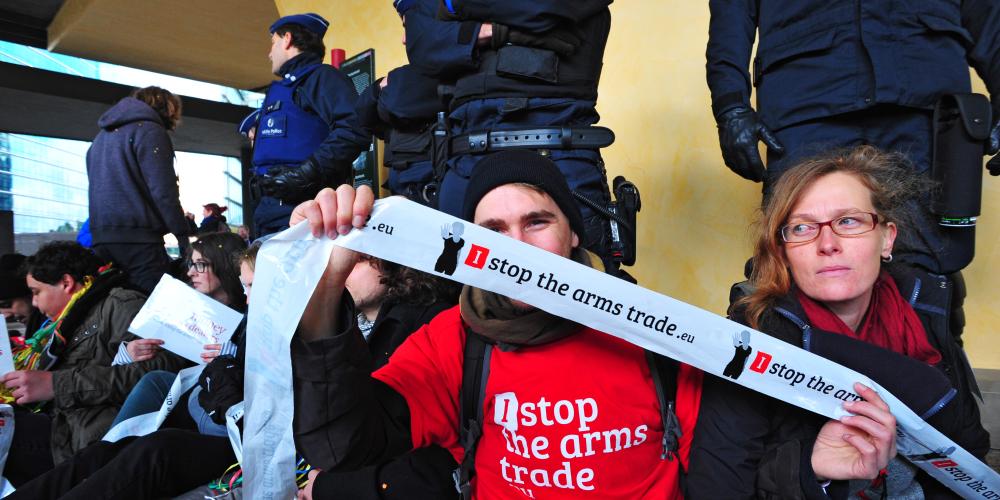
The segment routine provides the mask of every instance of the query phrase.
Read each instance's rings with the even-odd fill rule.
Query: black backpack
[[[458,467],[453,474],[457,488],[463,499],[471,499],[471,480],[474,475],[476,447],[482,434],[483,410],[486,383],[489,377],[491,354],[496,345],[489,340],[465,327],[466,337],[464,349],[462,386],[460,392],[460,421],[459,438],[465,452]],[[647,350],[646,354],[660,407],[663,426],[662,450],[661,459],[672,460],[676,457],[681,435],[680,425],[674,409],[678,368],[678,362]]]

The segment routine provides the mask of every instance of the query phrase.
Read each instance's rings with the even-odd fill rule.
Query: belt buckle
[[[472,133],[468,134],[468,144],[470,152],[483,152],[488,150],[489,146],[488,140],[489,136],[489,132],[482,132],[480,133]]]

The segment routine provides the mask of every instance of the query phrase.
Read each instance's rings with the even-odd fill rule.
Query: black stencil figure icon
[[[728,363],[723,372],[723,376],[737,380],[744,370],[748,359],[753,349],[749,346],[750,336],[750,331],[744,330],[738,335],[733,333],[733,345],[735,352],[732,360]]]
[[[952,446],[945,448],[940,448],[930,453],[914,455],[907,455],[907,458],[912,461],[926,461],[939,460],[947,458],[956,451],[956,447]]]
[[[451,276],[456,269],[458,261],[459,254],[465,243],[461,237],[464,231],[464,225],[457,221],[450,225],[446,224],[441,226],[441,236],[444,242],[442,253],[438,258],[434,267],[435,271]]]

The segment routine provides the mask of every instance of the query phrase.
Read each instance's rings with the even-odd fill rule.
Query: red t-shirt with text
[[[701,372],[686,365],[681,366],[676,401],[677,412],[682,428],[681,461],[661,459],[662,423],[655,389],[644,350],[619,339],[588,328],[566,338],[541,346],[522,348],[509,353],[494,348],[484,400],[483,435],[477,448],[475,488],[476,499],[509,498],[681,498],[679,468],[686,465],[700,398]],[[462,455],[458,433],[459,395],[465,334],[457,307],[446,311],[411,336],[374,375],[404,396],[410,409],[414,448],[435,444],[448,448],[460,463]]]

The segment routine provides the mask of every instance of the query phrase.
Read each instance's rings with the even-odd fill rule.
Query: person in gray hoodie
[[[89,211],[94,253],[103,259],[114,261],[118,267],[128,273],[130,283],[137,289],[149,293],[169,267],[170,259],[165,250],[163,236],[169,232],[176,236],[183,252],[190,230],[180,204],[177,178],[173,168],[174,148],[168,133],[179,124],[182,109],[180,98],[160,87],[147,87],[134,91],[103,114],[98,123],[101,129],[87,154],[87,168],[89,179]]]

